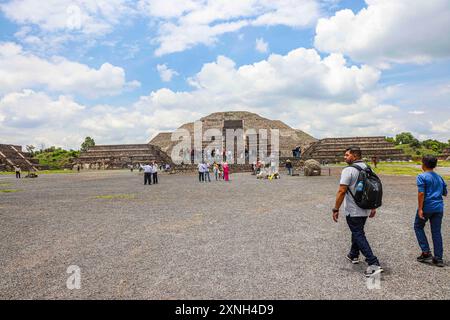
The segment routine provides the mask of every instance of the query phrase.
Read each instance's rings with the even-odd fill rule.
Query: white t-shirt
[[[371,211],[370,209],[363,209],[357,206],[350,192],[347,192],[345,196],[344,211],[346,216],[355,217],[365,217],[369,215]],[[359,171],[355,168],[351,167],[345,167],[341,174],[340,185],[347,185],[351,191],[355,196],[356,183],[359,175]],[[364,169],[368,166],[362,161],[353,163],[355,165],[357,165]]]
[[[198,166],[198,171],[201,173],[205,172],[204,171],[204,167],[202,163],[199,163]]]

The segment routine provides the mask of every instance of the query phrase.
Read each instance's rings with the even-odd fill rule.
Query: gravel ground
[[[160,175],[160,185],[144,186],[141,174],[122,171],[104,171],[65,175],[43,175],[36,179],[17,180],[10,176],[0,176],[0,189],[19,189],[14,193],[0,193],[0,298],[5,299],[307,299],[450,299],[450,269],[417,263],[415,259],[419,252],[412,226],[416,204],[415,177],[383,177],[385,192],[384,204],[377,217],[368,222],[366,233],[374,251],[385,268],[379,289],[368,289],[363,273],[366,264],[352,265],[344,259],[350,244],[350,234],[344,218],[337,224],[331,220],[331,210],[338,184],[336,173],[331,176],[313,177],[287,177],[274,181],[260,181],[248,174],[233,174],[231,182],[199,183],[195,175]],[[66,288],[67,269],[71,264],[81,267],[81,290],[70,290]],[[450,245],[449,222],[447,217],[443,222],[444,256],[448,258]]]

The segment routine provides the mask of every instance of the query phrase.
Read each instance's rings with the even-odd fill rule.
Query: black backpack
[[[359,171],[359,175],[356,184],[355,191],[355,195],[351,192],[350,188],[347,189],[355,201],[358,207],[365,209],[376,209],[382,205],[382,197],[383,193],[382,188],[382,184],[380,179],[372,170],[369,165],[364,169],[357,165],[350,165],[349,167],[355,168]]]

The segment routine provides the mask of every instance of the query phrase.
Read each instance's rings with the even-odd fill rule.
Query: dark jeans
[[[153,184],[158,184],[158,178],[157,173],[153,173],[152,176],[153,174]]]
[[[210,173],[209,172],[205,172],[204,175],[204,181],[207,182],[211,182],[210,175]]]
[[[376,256],[374,255],[365,235],[364,228],[367,218],[368,217],[351,217],[347,216],[346,218],[347,222],[352,234],[352,244],[351,249],[349,255],[353,258],[359,257],[360,251],[365,257],[368,265],[379,265],[379,262]]]
[[[20,172],[16,172],[16,178],[20,178],[19,179],[21,178],[21,173]]]
[[[147,182],[150,186],[151,184],[151,175],[153,174],[149,173],[144,173],[144,185],[147,185]]]
[[[417,239],[422,252],[430,252],[430,248],[424,229],[425,225],[428,220],[430,221],[431,231],[435,257],[441,259],[443,258],[443,244],[441,231],[441,227],[443,216],[443,212],[439,212],[429,213],[424,212],[424,219],[420,219],[417,213],[416,214],[414,225],[414,228]]]
[[[199,180],[200,182],[204,181],[204,173],[203,172],[199,172]]]

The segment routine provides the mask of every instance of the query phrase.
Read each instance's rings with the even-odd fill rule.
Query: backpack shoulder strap
[[[358,171],[362,171],[364,169],[359,166],[354,164],[353,164],[346,167],[351,167],[357,169]]]
[[[352,165],[347,166],[347,168],[354,168],[358,170],[358,172],[361,172],[363,169],[359,166],[355,164],[350,164]],[[356,199],[354,195],[350,189],[350,186],[348,186],[347,191],[352,197],[356,203]]]

